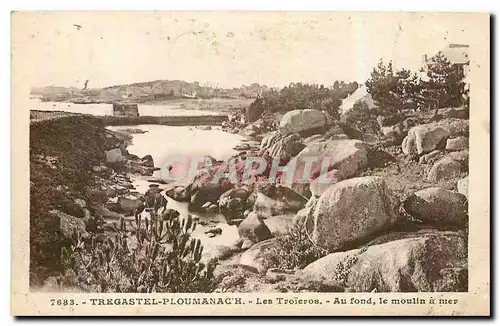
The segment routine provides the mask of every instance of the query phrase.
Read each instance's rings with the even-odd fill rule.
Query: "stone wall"
[[[103,120],[105,125],[110,126],[130,125],[151,124],[163,125],[178,126],[209,125],[219,125],[228,120],[227,115],[217,115],[195,116],[134,116],[136,117],[128,116],[118,116],[107,116],[97,117]]]
[[[122,117],[139,117],[138,105],[137,104],[125,103],[113,103],[113,116]]]

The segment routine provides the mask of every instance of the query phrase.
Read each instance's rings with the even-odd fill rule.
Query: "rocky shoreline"
[[[467,291],[467,259],[468,215],[467,211],[468,119],[444,116],[438,121],[420,121],[416,123],[410,118],[382,128],[384,139],[373,143],[354,133],[346,126],[330,123],[322,112],[314,110],[296,110],[285,114],[279,121],[262,119],[249,123],[237,114],[222,126],[224,131],[245,135],[249,139],[235,148],[239,153],[230,158],[236,162],[238,183],[221,182],[214,184],[207,181],[223,169],[228,161],[212,161],[212,165],[204,175],[198,175],[190,184],[169,186],[151,176],[157,168],[151,156],[138,157],[127,152],[133,134],[143,132],[129,128],[119,132],[106,130],[102,123],[89,117],[73,116],[72,120],[39,122],[31,131],[31,196],[32,218],[44,219],[44,223],[32,223],[32,250],[45,250],[49,244],[55,248],[48,260],[31,261],[32,274],[49,276],[48,281],[32,277],[32,285],[57,283],[66,271],[57,261],[56,250],[71,241],[75,230],[81,233],[96,232],[106,237],[113,235],[120,220],[131,219],[144,210],[148,202],[160,198],[188,203],[190,213],[199,221],[197,214],[221,214],[229,227],[223,229],[216,224],[206,223],[202,231],[208,239],[237,228],[238,239],[232,243],[216,246],[206,252],[205,259],[214,258],[220,260],[215,272],[218,282],[216,292],[287,291],[356,291],[360,292]],[[276,182],[269,181],[269,168],[248,182],[240,182],[247,157],[279,158],[283,165],[308,155],[327,155],[334,157],[327,169],[335,174],[335,184],[322,185],[316,181],[321,177],[318,165],[312,168],[313,179],[306,185],[280,179]],[[38,188],[48,177],[54,186],[47,192],[59,191],[60,195],[41,206],[41,199],[47,197]],[[146,193],[135,192],[132,175],[149,176],[150,188]],[[67,144],[46,139],[44,130],[53,129]],[[57,237],[40,241],[39,237],[50,232],[46,225],[55,225]],[[65,184],[67,176],[73,176],[79,170],[73,189]],[[50,272],[43,272],[48,263],[61,267]],[[47,142],[55,144],[54,148],[46,146]],[[88,159],[86,151],[92,154],[92,159]]]

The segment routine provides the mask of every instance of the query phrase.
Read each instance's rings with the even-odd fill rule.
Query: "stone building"
[[[139,117],[138,105],[137,104],[127,103],[113,103],[113,116],[132,117]]]

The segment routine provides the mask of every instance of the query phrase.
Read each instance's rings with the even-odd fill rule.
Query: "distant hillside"
[[[150,102],[187,97],[192,98],[255,98],[259,93],[268,90],[267,86],[262,86],[256,83],[247,86],[244,85],[238,88],[226,89],[206,84],[202,85],[197,82],[189,82],[178,80],[157,80],[155,81],[143,82],[124,85],[119,85],[90,89],[82,90],[72,87],[58,87],[54,86],[31,88],[31,95],[39,97],[44,101],[67,101],[77,103],[109,103],[117,101],[146,102]]]
[[[44,98],[49,98],[54,101],[63,100],[69,97],[76,96],[82,96],[81,92],[78,88],[72,87],[64,87],[50,86],[46,87],[32,88],[31,91],[31,96],[38,96]]]

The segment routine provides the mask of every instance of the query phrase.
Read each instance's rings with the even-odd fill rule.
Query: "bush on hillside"
[[[340,82],[336,81],[332,87],[326,87],[323,85],[311,84],[293,83],[280,90],[272,89],[264,93],[261,98],[257,98],[251,105],[247,113],[247,117],[251,121],[256,120],[262,114],[268,112],[268,113],[287,112],[293,110],[310,109],[314,109],[326,112],[332,119],[339,119],[339,108],[343,99],[354,92],[358,87],[357,82],[349,83]]]
[[[276,247],[271,248],[266,254],[272,266],[285,269],[293,269],[297,268],[301,269],[313,262],[325,256],[330,252],[313,244],[307,234],[303,224],[292,225],[287,231],[276,235]]]
[[[405,111],[414,111],[418,110],[429,111],[434,110],[436,115],[440,108],[449,107],[468,106],[469,98],[468,91],[466,87],[464,71],[461,66],[453,65],[440,51],[436,56],[432,57],[426,73],[426,78],[422,79],[416,74],[405,69],[397,70],[393,69],[392,61],[386,64],[381,60],[373,70],[370,77],[366,82],[367,90],[372,96],[376,104],[380,110],[379,114],[386,116],[390,116],[396,114],[400,114]]]
[[[250,104],[250,106],[246,108],[246,116],[249,122],[253,122],[259,119],[264,111],[264,103],[263,99],[259,97],[254,101]]]
[[[345,124],[356,130],[357,130],[363,134],[378,135],[380,130],[380,128],[377,122],[377,115],[378,111],[375,109],[370,109],[366,103],[362,101],[357,101],[354,105],[352,109],[347,112],[342,116],[341,121]]]
[[[143,293],[162,292],[177,293],[212,292],[215,288],[216,284],[213,272],[217,264],[217,260],[212,260],[206,264],[200,262],[203,249],[200,239],[195,239],[190,236],[196,227],[196,222],[189,216],[185,219],[180,218],[177,214],[172,214],[169,209],[161,213],[152,211],[151,219],[142,220],[140,215],[135,215],[135,221],[128,226],[122,217],[114,239],[106,238],[100,241],[98,236],[94,236],[89,240],[80,239],[72,246],[63,250],[64,259],[68,267],[72,268],[78,276],[79,284],[84,290],[94,292],[120,292]]]
[[[431,58],[432,64],[428,66],[427,76],[427,80],[421,82],[423,105],[432,108],[436,109],[447,107],[456,107],[464,105],[468,107],[469,95],[466,86],[463,67],[454,65],[440,52],[437,55]]]

